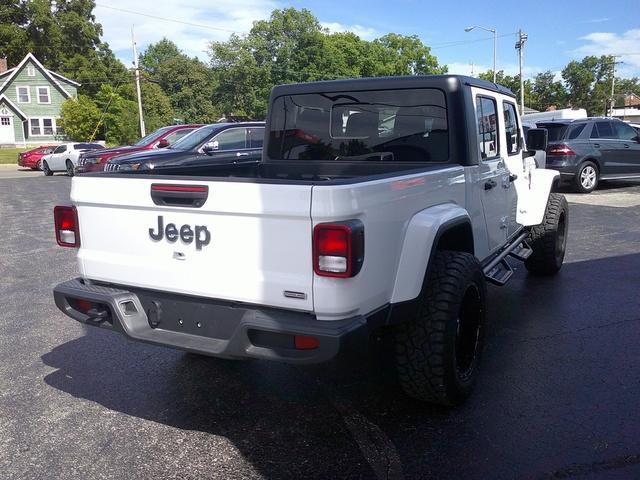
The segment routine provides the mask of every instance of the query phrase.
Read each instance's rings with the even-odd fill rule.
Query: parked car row
[[[183,137],[202,126],[198,124],[190,124],[188,125],[176,125],[163,127],[147,135],[133,145],[116,147],[94,152],[87,152],[80,157],[77,170],[78,173],[103,171],[107,161],[115,157],[129,154],[141,151],[153,151],[167,147],[174,144]]]

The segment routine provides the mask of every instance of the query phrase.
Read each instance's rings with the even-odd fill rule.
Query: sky
[[[464,74],[478,73],[492,68],[493,58],[492,34],[479,28],[465,33],[464,28],[476,25],[497,31],[497,69],[512,75],[518,72],[518,56],[514,47],[518,30],[522,29],[528,36],[524,51],[524,73],[525,79],[548,69],[557,73],[570,61],[589,55],[619,54],[616,75],[622,77],[640,76],[640,0],[541,0],[533,1],[459,0],[455,2],[426,0],[153,0],[98,0],[94,12],[104,31],[103,38],[127,65],[132,64],[131,29],[133,25],[139,53],[148,45],[165,37],[173,41],[187,54],[207,60],[206,47],[209,41],[227,39],[232,32],[242,34],[249,31],[253,21],[268,18],[272,9],[292,7],[309,9],[325,27],[333,31],[351,30],[364,39],[370,40],[390,32],[417,36],[430,47],[440,63],[449,65],[449,72]]]

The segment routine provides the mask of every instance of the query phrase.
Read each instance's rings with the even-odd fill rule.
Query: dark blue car
[[[108,161],[105,167],[105,172],[159,169],[204,166],[233,163],[258,162],[261,158],[264,133],[264,122],[244,122],[240,123],[222,123],[203,126],[187,135],[165,149],[139,152],[128,155],[118,157]]]

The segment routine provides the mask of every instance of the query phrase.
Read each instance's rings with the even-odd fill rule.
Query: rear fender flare
[[[392,295],[390,302],[394,304],[415,299],[421,292],[427,269],[436,250],[440,238],[451,229],[466,224],[471,228],[471,222],[467,210],[457,205],[449,203],[427,208],[419,212],[412,217],[407,227],[403,243]]]

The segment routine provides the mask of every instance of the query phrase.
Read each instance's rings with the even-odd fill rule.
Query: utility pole
[[[135,80],[138,106],[140,129],[140,133],[141,137],[146,136],[143,114],[142,101],[140,83],[140,77],[136,44],[134,36],[134,27],[133,24],[131,30],[132,40],[133,58],[133,62],[135,73]]]
[[[474,63],[472,62],[470,63],[471,69],[471,77],[474,77]]]
[[[520,87],[520,114],[523,115],[524,113],[524,91],[523,68],[523,58],[524,44],[528,38],[528,35],[523,32],[522,29],[519,29],[518,34],[518,40],[515,45],[515,49],[519,51],[519,65]]]
[[[612,78],[611,89],[610,104],[609,117],[613,117],[613,111],[615,103],[615,96],[614,92],[615,86],[615,74],[616,64],[620,64],[624,62],[614,60],[620,55],[612,55],[613,60],[612,65]]]

